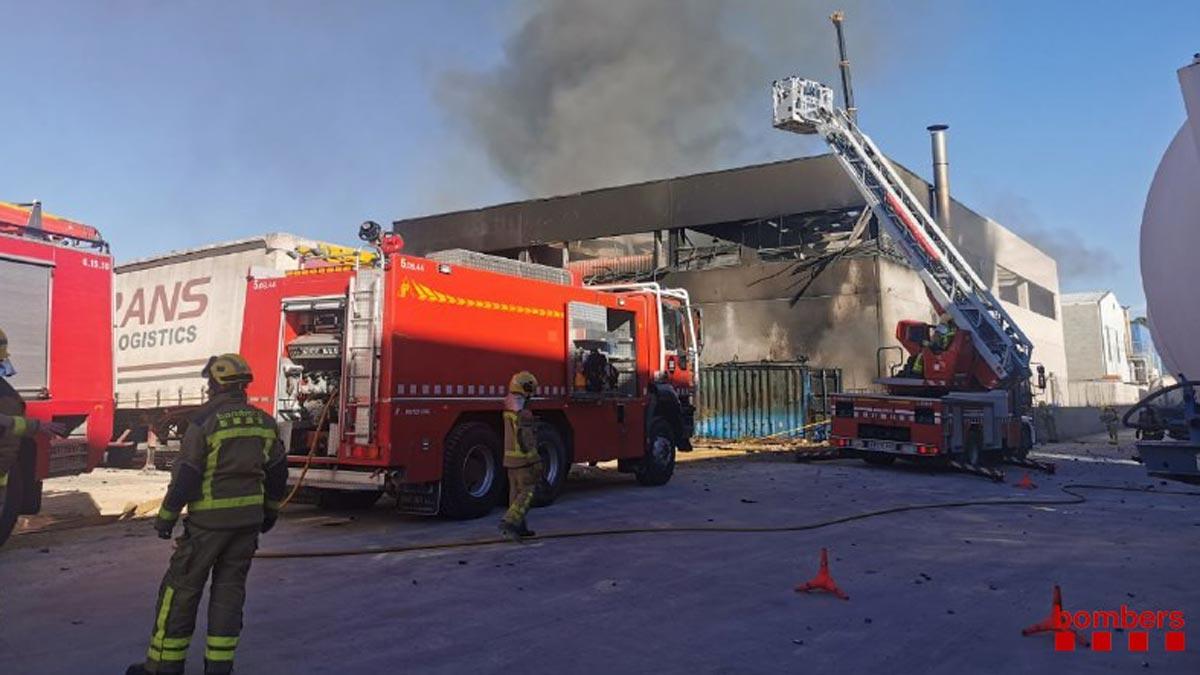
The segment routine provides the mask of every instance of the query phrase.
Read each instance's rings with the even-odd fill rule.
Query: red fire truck
[[[620,470],[633,473],[641,484],[660,485],[671,479],[677,449],[690,450],[698,366],[697,318],[685,292],[647,284],[585,288],[566,270],[464,251],[452,251],[421,258],[401,254],[398,236],[383,236],[379,265],[262,273],[249,279],[241,349],[257,375],[249,391],[252,402],[274,413],[290,456],[292,479],[316,491],[322,505],[366,508],[386,492],[396,498],[401,511],[464,518],[482,516],[503,500],[507,487],[502,462],[502,403],[510,375],[525,369],[537,376],[540,386],[532,407],[540,419],[539,444],[546,468],[544,502],[553,499],[563,487],[571,464],[617,460]]]
[[[112,259],[98,231],[86,225],[42,213],[40,203],[16,204],[0,202],[0,326],[7,334],[12,361],[18,372],[9,382],[26,399],[28,416],[62,423],[70,430],[67,438],[51,440],[41,436],[25,441],[16,467],[10,472],[6,503],[0,506],[0,544],[9,536],[18,515],[39,512],[42,479],[88,472],[101,460],[112,432]]]
[[[905,183],[873,141],[859,129],[853,116],[834,105],[832,89],[817,82],[794,77],[777,81],[773,86],[774,125],[785,131],[822,136],[875,215],[881,230],[920,276],[932,305],[943,318],[938,327],[917,321],[900,321],[895,335],[910,358],[900,373],[878,380],[887,394],[836,394],[830,432],[834,445],[873,463],[887,464],[899,457],[916,460],[937,459],[998,479],[1004,474],[978,465],[987,456],[1046,470],[1051,467],[1025,458],[1034,441],[1031,419],[1031,355],[1034,346]],[[1039,366],[1039,386],[1044,386],[1044,375]]]

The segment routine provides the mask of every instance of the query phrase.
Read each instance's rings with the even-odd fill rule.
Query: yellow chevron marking
[[[561,318],[566,315],[562,312],[557,310],[460,297],[440,292],[425,285],[406,278],[402,282],[398,292],[399,298],[405,298],[412,295],[421,302],[431,302],[461,306],[473,308],[534,316],[554,318]]]

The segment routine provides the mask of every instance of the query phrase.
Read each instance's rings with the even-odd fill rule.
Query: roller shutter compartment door
[[[16,389],[24,394],[36,393],[48,387],[48,371],[50,291],[52,267],[18,260],[0,258],[0,327],[8,336],[10,360],[18,373],[9,381]]]

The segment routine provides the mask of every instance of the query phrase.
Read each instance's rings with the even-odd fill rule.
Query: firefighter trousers
[[[507,472],[509,483],[509,507],[503,519],[505,523],[518,527],[525,524],[526,515],[532,505],[535,491],[542,477],[543,468],[540,462],[521,467],[509,468]]]
[[[176,540],[176,547],[159,591],[154,625],[145,667],[148,673],[182,673],[195,624],[197,610],[206,584],[211,577],[205,657],[206,673],[220,674],[232,672],[234,654],[241,630],[246,581],[258,540],[258,529],[214,530],[200,528],[184,522],[184,535]]]

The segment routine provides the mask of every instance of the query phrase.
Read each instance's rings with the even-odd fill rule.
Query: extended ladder
[[[883,228],[895,241],[908,261],[914,265],[935,303],[950,315],[957,326],[967,328],[981,357],[985,360],[1002,383],[1029,378],[1032,344],[938,226],[869,137],[862,133],[844,111],[834,107],[832,89],[814,81],[792,77],[777,81],[773,85],[774,127],[802,134],[818,134],[826,141],[869,205]]]
[[[359,268],[351,279],[346,313],[343,362],[342,408],[340,420],[342,427],[342,438],[365,446],[374,440],[374,416],[379,368],[380,342],[380,303],[379,290],[383,277],[379,268]]]

